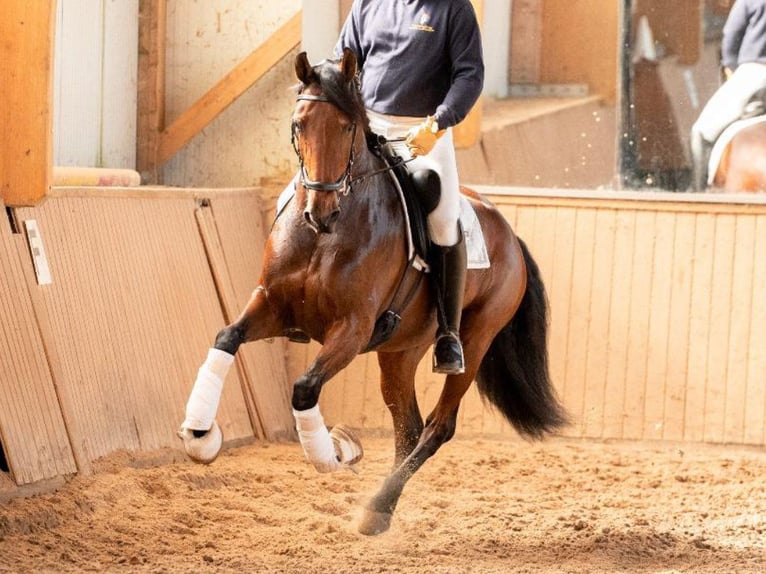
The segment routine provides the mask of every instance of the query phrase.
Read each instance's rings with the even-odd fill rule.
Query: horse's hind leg
[[[417,367],[428,348],[427,345],[411,350],[393,353],[378,352],[378,360],[381,371],[381,390],[383,399],[392,416],[395,439],[395,459],[394,468],[398,467],[416,446],[423,429],[423,420],[417,403],[414,382]]]
[[[451,395],[457,399],[444,402],[444,392],[434,412],[430,415],[414,449],[384,481],[380,489],[367,503],[359,529],[362,534],[375,535],[388,530],[392,516],[405,485],[418,469],[446,442],[454,435],[459,401],[458,392]],[[460,375],[448,375],[445,389],[462,389],[463,394],[473,379],[473,374],[464,373]]]
[[[478,367],[494,336],[494,330],[490,327],[494,321],[484,315],[464,316],[461,334],[464,345],[466,372],[459,375],[448,375],[437,405],[427,418],[425,426],[415,447],[396,469],[385,479],[380,489],[367,504],[359,529],[362,534],[375,535],[387,530],[400,496],[407,482],[414,474],[442,445],[453,437],[456,427],[458,409],[463,396],[470,386],[476,375]]]
[[[248,303],[237,319],[219,332],[205,361],[200,368],[193,388],[186,405],[186,416],[178,433],[190,458],[198,462],[209,463],[216,458],[222,444],[222,435],[215,419],[225,379],[233,363],[235,354],[242,343],[269,337],[281,335],[281,324],[276,313],[269,304],[267,292],[264,288],[259,286],[253,293]]]

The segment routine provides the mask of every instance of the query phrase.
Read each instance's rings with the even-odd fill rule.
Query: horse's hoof
[[[354,465],[362,459],[363,455],[363,449],[360,441],[354,432],[349,428],[342,424],[338,424],[331,429],[329,434],[333,441],[336,453],[341,463],[347,466],[356,473]]]
[[[362,534],[371,536],[380,534],[386,532],[390,527],[392,516],[390,513],[383,513],[367,509],[365,509],[364,514],[357,530]]]
[[[201,436],[195,436],[195,431],[183,427],[178,431],[178,435],[183,441],[186,454],[194,461],[203,464],[210,464],[216,459],[221,450],[223,441],[223,435],[218,422],[214,420],[210,429]]]

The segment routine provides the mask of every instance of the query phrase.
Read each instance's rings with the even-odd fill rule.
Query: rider
[[[406,137],[405,154],[416,158],[408,164],[411,171],[430,169],[438,174],[442,187],[435,207],[428,215],[429,234],[434,247],[430,263],[439,302],[439,327],[434,348],[434,371],[451,374],[464,373],[464,357],[459,332],[466,272],[466,249],[459,221],[459,182],[451,127],[463,120],[479,97],[483,86],[484,68],[480,32],[475,12],[469,0],[355,0],[343,27],[335,50],[338,57],[346,47],[354,51],[361,70],[361,88],[372,131],[389,139]]]
[[[710,152],[715,141],[728,126],[742,116],[746,106],[755,94],[766,87],[766,0],[736,0],[730,11],[723,29],[722,48],[722,63],[727,80],[714,94],[704,108],[691,130],[690,144],[693,168],[692,179],[693,191],[701,191],[706,188],[708,176],[707,172]]]

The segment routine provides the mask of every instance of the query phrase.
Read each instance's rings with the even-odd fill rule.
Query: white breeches
[[[730,124],[739,119],[748,103],[754,94],[760,90],[766,88],[766,65],[757,63],[746,63],[737,67],[729,79],[723,83],[706,104],[692,128],[692,132],[697,132],[708,142],[713,143]]]
[[[428,216],[429,235],[434,243],[444,246],[455,245],[459,239],[458,222],[460,213],[459,188],[459,181],[452,130],[450,127],[428,155],[415,158],[407,164],[410,171],[430,169],[439,174],[441,182],[441,193],[438,205]],[[370,127],[373,132],[388,139],[406,137],[409,130],[423,122],[425,118],[384,115],[368,109],[367,114],[370,121]],[[398,142],[392,144],[398,155],[407,160],[412,157],[405,143]]]

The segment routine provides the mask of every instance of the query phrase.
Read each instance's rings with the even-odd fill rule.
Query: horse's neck
[[[393,178],[392,172],[387,169],[385,161],[366,147],[360,154],[355,166],[352,178],[361,179],[354,186],[352,194],[359,207],[369,211],[372,216],[389,226],[394,225],[401,216],[400,201]]]

